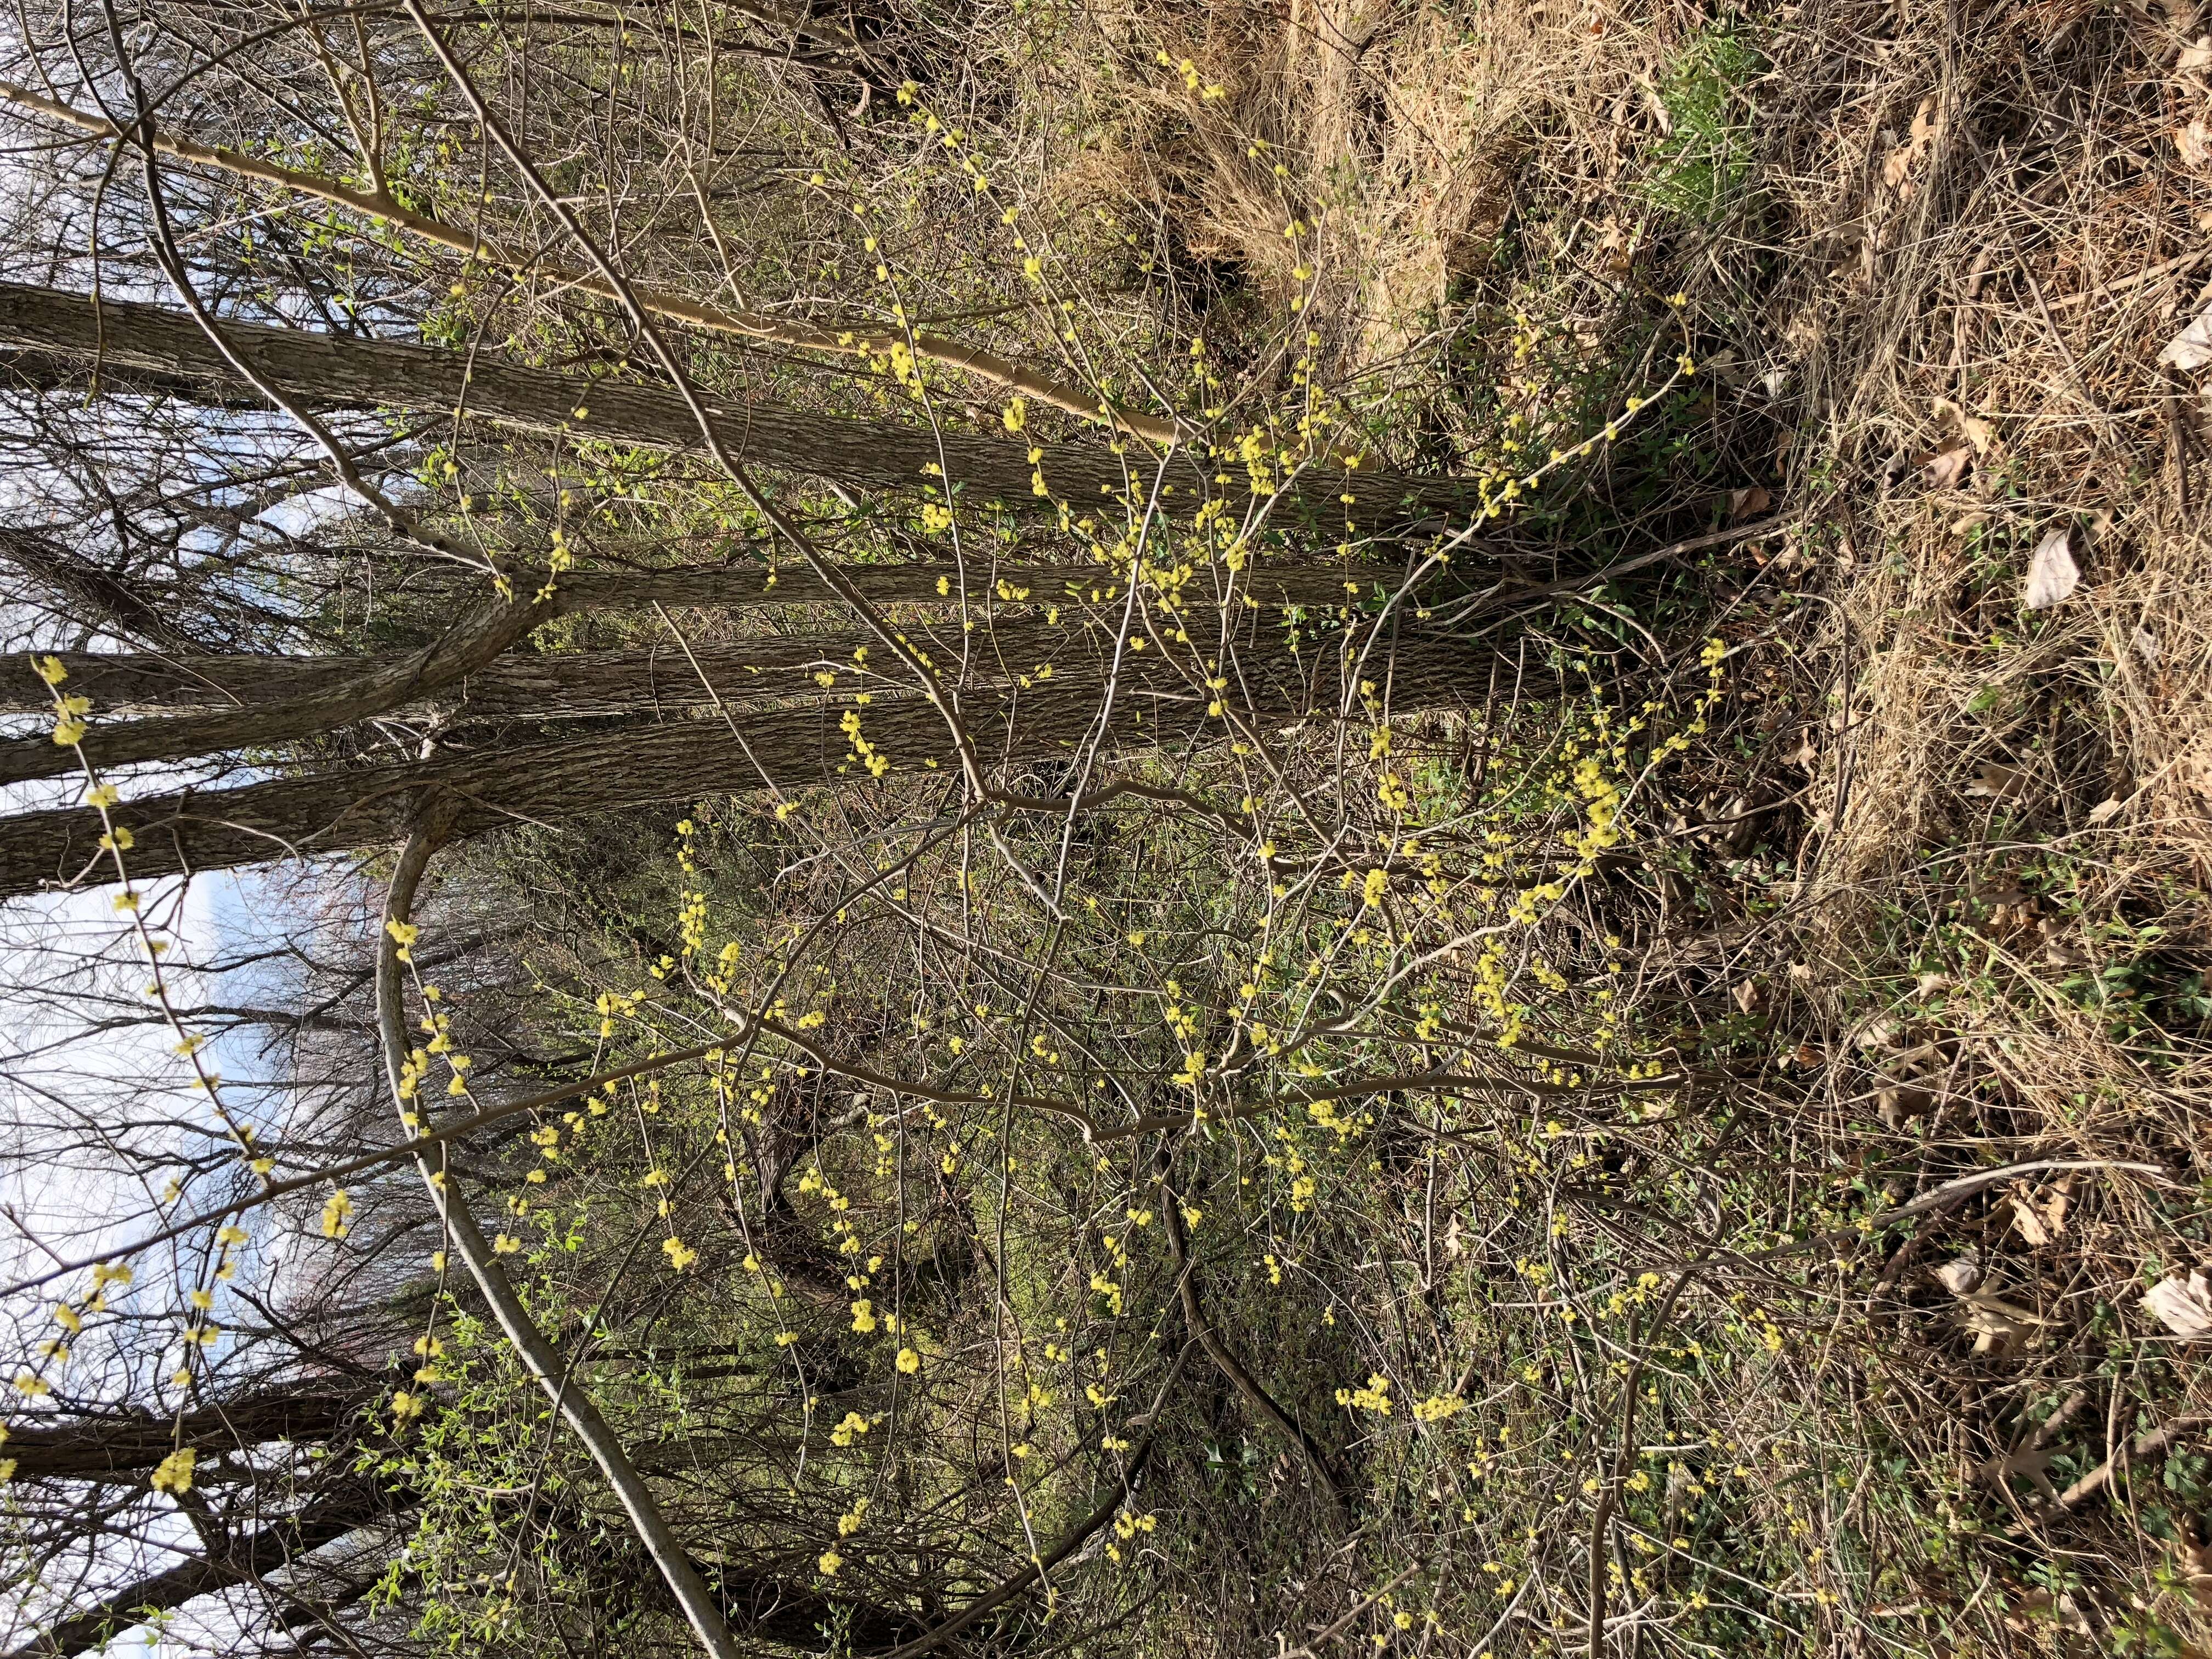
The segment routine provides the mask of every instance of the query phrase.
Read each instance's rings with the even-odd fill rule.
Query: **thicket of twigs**
[[[2194,1653],[2212,1637],[2205,1176],[2208,757],[2202,491],[2212,346],[2212,40],[2184,6],[1480,7],[508,6],[173,7],[22,13],[0,75],[9,168],[6,711],[11,1365],[0,1486],[14,1652],[80,1653],[149,1631],[181,1651],[1254,1654]]]

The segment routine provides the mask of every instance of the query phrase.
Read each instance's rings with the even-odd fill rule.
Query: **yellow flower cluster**
[[[1385,1416],[1392,1414],[1393,1406],[1389,1393],[1391,1385],[1388,1378],[1378,1373],[1370,1374],[1364,1387],[1340,1388],[1334,1392],[1337,1404]]]
[[[188,1492],[192,1486],[197,1452],[193,1448],[185,1447],[174,1449],[163,1458],[150,1478],[150,1485],[155,1491],[179,1494]]]

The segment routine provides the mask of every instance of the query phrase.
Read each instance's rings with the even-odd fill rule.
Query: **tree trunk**
[[[179,1419],[134,1413],[82,1418],[58,1425],[16,1427],[9,1435],[4,1453],[15,1465],[15,1480],[81,1480],[140,1474],[154,1468],[179,1446],[191,1448],[206,1459],[225,1450],[248,1449],[280,1440],[302,1443],[330,1441],[347,1420],[374,1398],[381,1384],[376,1378],[349,1389],[326,1382],[271,1389],[185,1412]]]
[[[398,839],[426,799],[448,793],[457,800],[456,836],[518,823],[542,823],[772,787],[785,793],[868,780],[840,723],[848,710],[860,714],[863,737],[902,775],[955,767],[957,759],[943,717],[921,697],[890,697],[862,708],[829,702],[642,727],[481,752],[448,751],[418,763],[313,774],[216,791],[144,798],[113,810],[137,838],[127,861],[135,880],[329,852]],[[1073,676],[962,698],[960,716],[986,767],[1067,752],[1093,728],[1103,696],[1097,680]],[[0,819],[0,897],[102,875],[93,867],[102,823],[90,809],[58,809]],[[1209,696],[1149,652],[1126,659],[1107,750],[1228,731],[1204,713]],[[1333,652],[1276,652],[1243,663],[1243,680],[1226,696],[1270,725],[1337,712],[1339,669]],[[1468,679],[1464,657],[1445,647],[1401,648],[1387,668],[1401,708],[1450,697]]]
[[[388,1495],[368,1482],[350,1480],[309,1500],[298,1512],[234,1542],[228,1549],[188,1558],[171,1567],[132,1581],[93,1604],[49,1625],[4,1659],[64,1659],[94,1650],[155,1613],[173,1611],[198,1598],[266,1577],[387,1515],[404,1513],[412,1501],[405,1494]],[[918,1616],[856,1598],[829,1595],[771,1576],[694,1564],[732,1632],[805,1649],[819,1644],[816,1626],[826,1621],[847,1629],[856,1651],[883,1650],[919,1634],[927,1626]]]
[[[769,603],[836,602],[817,577],[775,577],[757,569],[701,571],[691,583],[592,575],[567,582],[551,599],[485,606],[434,644],[413,653],[314,657],[54,653],[67,672],[66,690],[91,698],[97,716],[162,714],[167,717],[95,722],[82,747],[100,769],[292,743],[398,709],[428,712],[444,725],[488,719],[574,720],[811,693],[791,671],[826,665],[849,671],[855,646],[873,646],[872,635],[769,635],[686,648],[675,641],[649,652],[501,655],[544,621],[599,605],[637,607],[654,588],[686,592],[692,605],[720,592],[720,608]],[[936,592],[950,575],[935,566],[851,568],[869,598],[943,607],[982,608],[986,628],[936,635],[928,646],[948,667],[967,655],[986,681],[1054,662],[1058,673],[1100,653],[1099,631],[1049,626],[1029,615],[993,622],[993,587],[972,581],[965,596]],[[1290,567],[1254,574],[1244,591],[1283,605],[1342,601],[1352,567]],[[995,586],[1032,599],[1120,591],[1095,567],[1007,568]],[[38,734],[0,742],[0,784],[64,775],[79,769],[76,755]],[[37,714],[50,705],[46,688],[26,660],[15,673],[0,672],[0,714]],[[188,715],[169,712],[198,708],[222,713]],[[930,630],[915,623],[918,644]]]
[[[633,381],[576,380],[544,370],[413,346],[229,322],[223,329],[230,345],[265,379],[313,408],[390,407],[443,412],[459,409],[508,425],[684,452],[704,449],[696,422],[676,392]],[[764,403],[738,403],[709,396],[705,401],[724,447],[744,463],[823,477],[856,488],[910,490],[950,480],[970,498],[1036,504],[1032,476],[1040,470],[1053,494],[1085,508],[1120,495],[1149,498],[1157,463],[1140,444],[1122,455],[1098,444],[1048,444],[1034,466],[1023,441],[848,418]],[[153,306],[110,301],[15,283],[0,283],[0,347],[109,362],[125,370],[236,387],[240,377],[188,314]],[[1351,520],[1372,531],[1389,520],[1426,518],[1472,506],[1475,492],[1467,481],[1389,475],[1330,463],[1290,482],[1275,511],[1278,523],[1298,520],[1334,535]],[[1226,475],[1232,500],[1244,500],[1249,489],[1241,461],[1177,455],[1166,481],[1183,501],[1206,493],[1208,477]]]
[[[46,1627],[6,1659],[62,1659],[94,1649],[153,1613],[176,1608],[194,1599],[269,1575],[312,1551],[337,1540],[388,1512],[386,1496],[369,1482],[349,1481],[308,1502],[299,1512],[235,1541],[223,1553],[189,1558],[174,1566],[125,1585],[91,1607]]]
[[[397,660],[395,656],[368,657],[76,652],[53,653],[70,673],[69,690],[92,696],[96,716],[240,705],[325,695],[334,684]],[[843,604],[825,582],[804,569],[750,564],[580,574],[562,578],[545,618],[604,609],[642,609],[655,604],[678,609],[727,610]],[[999,611],[1009,604],[1036,605],[1076,599],[1113,600],[1123,591],[1115,574],[1098,565],[1006,566],[980,564],[963,575],[951,564],[847,565],[842,573],[868,600],[879,605],[915,605],[938,610]],[[1237,578],[1239,592],[1266,608],[1338,605],[1402,573],[1347,562],[1335,565],[1255,565]],[[42,684],[25,669],[0,671],[0,714],[39,713],[49,703]]]
[[[94,764],[106,768],[273,744],[348,726],[434,691],[492,661],[550,615],[548,605],[517,596],[514,600],[480,607],[439,641],[418,651],[368,659],[335,659],[342,670],[294,696],[228,708],[221,712],[112,725],[87,741]],[[0,744],[0,783],[64,775],[79,766],[75,753],[48,740],[32,736]]]

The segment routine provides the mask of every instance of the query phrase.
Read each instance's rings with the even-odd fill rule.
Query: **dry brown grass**
[[[1982,1558],[2002,1612],[1981,1637],[2008,1651],[2110,1642],[2138,1613],[2201,1645],[2212,1639],[2200,1553],[2142,1522],[2143,1498],[2052,1506],[1986,1466],[2033,1442],[2045,1414],[2087,1389],[2091,1462],[2140,1430],[2212,1407],[2203,1373],[2137,1304],[2158,1273],[2206,1260],[2203,1212],[2190,1192],[2212,1121],[2212,1045],[2158,995],[2212,968],[2212,549],[2204,507],[2212,389],[2156,363],[2160,348],[2212,299],[2212,163],[2189,135],[2212,111],[2196,8],[1840,3],[1789,8],[1759,34],[1771,70],[1754,85],[1760,166],[1755,199],[1720,222],[1686,232],[1656,219],[1636,185],[1662,112],[1648,89],[1702,18],[1672,8],[1489,15],[1463,32],[1430,13],[1393,25],[1361,12],[1321,27],[1302,82],[1313,175],[1350,156],[1361,185],[1328,215],[1340,339],[1372,361],[1404,352],[1474,284],[1497,296],[1541,279],[1529,267],[1491,273],[1479,255],[1515,211],[1540,198],[1572,200],[1588,230],[1553,245],[1582,283],[1604,274],[1607,246],[1666,246],[1617,281],[1687,289],[1711,353],[1726,349],[1784,441],[1774,494],[1795,521],[1785,561],[1823,618],[1791,672],[1816,708],[1804,880],[1782,931],[1815,969],[1805,1029],[1823,1066],[1801,1127],[1851,1167],[1919,1167],[1918,1188],[1978,1163],[2056,1158],[2163,1165],[2167,1178],[2037,1176],[1912,1237],[1881,1291],[1835,1304],[1905,1360],[1865,1420],[1911,1454],[1931,1494],[2015,1522],[2020,1536]],[[2050,1320],[1978,1352],[1925,1269],[1972,1244],[1996,1288]],[[2041,615],[2020,605],[2029,550],[2063,527],[2083,573],[2073,598]],[[1875,1107],[1900,1091],[1928,1109],[1882,1125]],[[2118,972],[2141,1017],[2100,997],[2098,978]],[[1978,957],[1966,974],[1933,943],[1965,935]],[[1963,441],[1972,460],[1951,477],[1929,459]],[[2062,1221],[2039,1240],[2014,1200]]]
[[[2063,1505],[1990,1464],[2039,1443],[2087,1469],[2139,1431],[2212,1410],[2197,1345],[2178,1344],[2140,1305],[2160,1273],[2212,1260],[2199,1184],[2212,1116],[2212,1021],[2190,1012],[2212,969],[2212,534],[2206,527],[2212,386],[2158,365],[2158,351],[2212,295],[2212,64],[2195,0],[2121,6],[1819,0],[1735,22],[1764,60],[1741,92],[1755,163],[1750,188],[1701,222],[1662,204],[1653,180],[1674,118],[1662,89],[1685,50],[1723,20],[1677,4],[1423,9],[1363,0],[1291,0],[1287,7],[1123,15],[1127,51],[1191,58],[1231,88],[1221,100],[1124,89],[1081,187],[1139,206],[1277,303],[1294,285],[1282,223],[1302,214],[1318,232],[1311,325],[1340,377],[1392,373],[1415,381],[1464,457],[1472,425],[1442,343],[1455,328],[1524,307],[1558,319],[1601,361],[1661,296],[1680,290],[1712,376],[1708,422],[1735,486],[1766,488],[1790,526],[1716,576],[1732,639],[1766,624],[1788,648],[1745,665],[1778,712],[1744,721],[1747,774],[1791,757],[1798,883],[1779,915],[1722,891],[1712,931],[1674,953],[1725,938],[1720,984],[1794,986],[1771,1022],[1785,1061],[1770,1099],[1778,1159],[1907,1194],[1991,1164],[2062,1159],[2106,1168],[2029,1175],[1911,1231],[1902,1249],[1805,1289],[1833,1344],[1731,1425],[1746,1443],[1825,1424],[1865,1459],[1901,1452],[1911,1468],[1886,1518],[1854,1496],[1815,1540],[1901,1565],[1922,1595],[1844,1608],[1826,1626],[1838,1651],[2028,1652],[2106,1650],[2154,1622],[2198,1651],[2212,1645],[2212,1592],[2188,1533],[2147,1522],[2152,1480]],[[1933,1286],[1929,1269],[1972,1248],[1998,1295],[2043,1320],[1977,1346],[1972,1308]],[[2065,529],[2082,579],[2063,605],[2027,614],[2020,599],[2031,549]],[[1922,1566],[1923,1522],[1976,1540],[1943,1567]],[[1666,511],[1717,510],[1687,489],[1661,492]],[[1794,622],[1765,604],[1794,589]]]
[[[1787,212],[1771,348],[1794,379],[1800,440],[1786,484],[1832,602],[1815,673],[1834,698],[1817,782],[1819,854],[1800,917],[1831,1020],[1873,1037],[1830,1074],[1838,1144],[1867,1136],[1866,1096],[1919,1090],[1929,1118],[1894,1126],[1889,1153],[2149,1163],[2174,1172],[2166,1183],[2105,1175],[2046,1238],[2010,1206],[1911,1246],[1936,1255],[1978,1245],[1994,1286],[2052,1322],[1981,1357],[1935,1345],[1890,1426],[1936,1470],[1948,1455],[1962,1495],[2010,1509],[2020,1539],[1988,1558],[2010,1605],[1998,1639],[2026,1651],[2085,1638],[2108,1644],[2135,1607],[2199,1644],[2211,1633],[2189,1541],[2142,1525],[2145,1497],[2052,1506],[1986,1465],[2035,1442],[2034,1423],[2081,1391],[2103,1414],[2089,1455],[2207,1405],[2203,1377],[2136,1302],[2152,1278],[2203,1257],[2202,1209],[2190,1201],[2212,1100],[2204,1024],[2154,1011],[2158,990],[2208,966],[2206,733],[2212,683],[2203,495],[2207,406],[2197,387],[2156,364],[2158,349],[2206,302],[2212,173],[2188,162],[2175,132],[2207,106],[2204,86],[2174,68],[2196,20],[2156,9],[1864,7],[1822,7],[1776,46],[1784,85],[1769,167]],[[2069,531],[2083,580],[2070,600],[2037,616],[2020,604],[2029,550],[2054,529]],[[2099,976],[2142,1000],[2118,1018],[2097,993]],[[1955,477],[1928,458],[1964,441],[1969,465]],[[2015,1195],[2046,1206],[2058,1188],[2046,1176]],[[1971,946],[1934,962],[1939,935]],[[2038,1556],[2063,1571],[2035,1581]]]
[[[1619,181],[1638,135],[1655,129],[1650,80],[1693,18],[1636,19],[1610,7],[1540,5],[1475,15],[1363,0],[1292,0],[1283,7],[1152,8],[1115,14],[1098,26],[1109,51],[1126,64],[1188,59],[1226,94],[1212,100],[1164,76],[1126,76],[1091,89],[1100,125],[1097,141],[1060,170],[1054,192],[1069,200],[1112,198],[1158,216],[1192,256],[1232,264],[1274,298],[1292,293],[1294,259],[1283,228],[1295,216],[1313,228],[1309,261],[1316,274],[1305,320],[1324,333],[1339,371],[1351,374],[1404,352],[1452,312],[1460,284],[1483,273],[1525,181],[1596,191]]]
[[[1803,499],[1844,530],[1836,588],[1855,637],[1850,740],[1840,745],[1829,873],[1845,882],[1899,866],[1934,834],[1971,828],[1972,781],[1990,761],[2027,768],[2034,793],[2076,830],[2102,799],[2123,803],[2112,830],[2166,847],[2202,842],[2203,798],[2191,781],[2207,707],[2203,525],[2187,474],[2201,462],[2205,404],[2154,361],[2159,348],[2205,300],[2203,221],[2212,210],[2212,177],[2180,165],[2168,100],[2191,88],[2161,73],[2181,44],[2163,21],[2024,9],[1999,15],[1956,49],[1912,54],[1919,30],[1863,44],[1861,74],[1919,55],[1923,66],[1838,114],[1857,118],[1804,160],[1807,179],[1831,181],[1792,203],[1798,223],[1832,228],[1784,287],[1808,409],[1836,471],[1824,481],[1799,477]],[[2076,598],[2044,619],[2019,615],[2017,580],[2027,545],[2055,526],[2073,528],[2085,578]],[[1947,485],[1918,464],[1960,433],[1957,410],[1974,423],[1972,466]],[[2071,687],[2064,732],[2027,730],[2025,704]],[[1850,36],[1802,48],[1839,81],[1851,76]]]

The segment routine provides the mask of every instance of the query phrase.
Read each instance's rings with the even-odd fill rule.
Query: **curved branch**
[[[970,1629],[978,1620],[1043,1581],[1045,1574],[1067,1559],[1108,1524],[1129,1498],[1135,1482],[1158,1443],[1157,1421],[1189,1352],[1187,1346],[1177,1353],[1154,1405],[1145,1439],[1124,1468],[1119,1489],[1113,1497],[1070,1527],[1053,1546],[994,1589],[976,1597],[944,1622],[916,1639],[881,1656],[879,1659],[915,1659]]]
[[[849,357],[879,359],[908,350],[1095,422],[1108,423],[1158,444],[1172,443],[1178,434],[1173,419],[1103,410],[1097,396],[981,348],[921,331],[908,337],[870,325],[841,328],[805,324],[748,309],[728,310],[647,285],[634,284],[638,302],[659,316],[718,331]],[[154,149],[173,157],[314,198],[388,223],[468,258],[515,270],[532,267],[556,286],[619,301],[619,293],[605,278],[581,270],[550,265],[401,204],[388,194],[356,190],[327,178],[163,131],[154,139]],[[125,134],[105,118],[44,96],[31,88],[0,80],[0,99],[103,139],[121,140]]]
[[[430,645],[403,655],[370,659],[310,696],[199,715],[178,715],[105,725],[88,732],[82,746],[101,769],[284,742],[347,726],[414,701],[485,667],[554,612],[548,598],[501,600],[483,608]],[[0,742],[0,785],[62,775],[82,765],[75,752],[40,736]],[[526,577],[526,592],[538,587]]]
[[[1587,1593],[1589,1604],[1586,1644],[1589,1659],[1601,1659],[1608,1586],[1605,1568],[1613,1515],[1619,1506],[1622,1490],[1634,1467],[1636,1447],[1634,1431],[1638,1405],[1638,1392],[1648,1360],[1682,1292],[1696,1275],[1694,1267],[1679,1272],[1654,1315],[1623,1383],[1621,1442],[1613,1470],[1601,1490],[1593,1522],[1587,1571]]]
[[[400,1145],[364,1153],[293,1176],[262,1182],[250,1194],[180,1218],[125,1244],[52,1262],[34,1275],[0,1286],[0,1302],[100,1262],[125,1261],[155,1246],[245,1212],[295,1192],[340,1182],[362,1173],[422,1154],[432,1147],[466,1137],[486,1127],[563,1102],[617,1081],[650,1075],[708,1054],[728,1041],[716,1038],[685,1048],[663,1053],[526,1097],[483,1109],[470,1115],[419,1131]]]
[[[207,651],[211,647],[179,629],[138,582],[68,550],[50,538],[20,526],[0,526],[0,556],[34,585],[46,588],[76,623],[94,623],[121,637],[173,651]]]
[[[416,1153],[416,1165],[432,1202],[441,1216],[454,1254],[461,1260],[520,1360],[544,1387],[559,1415],[590,1453],[702,1646],[714,1659],[740,1659],[740,1651],[723,1618],[720,1607],[672,1533],[646,1480],[586,1393],[567,1381],[567,1368],[524,1306],[450,1171],[435,1167],[428,1154]],[[378,1026],[388,1082],[397,1109],[407,1110],[399,1080],[410,1053],[397,945],[388,927],[379,938],[376,981]],[[394,871],[385,908],[386,923],[405,922],[431,856],[446,838],[452,811],[442,803],[433,803],[411,831]]]
[[[167,1570],[128,1583],[93,1606],[45,1628],[4,1659],[64,1659],[97,1648],[151,1614],[173,1609],[197,1598],[261,1577],[354,1532],[378,1518],[388,1508],[384,1494],[368,1482],[351,1482],[220,1553],[192,1557]]]
[[[1160,1160],[1163,1217],[1171,1252],[1178,1273],[1177,1291],[1186,1322],[1193,1337],[1248,1405],[1298,1450],[1340,1517],[1348,1523],[1352,1516],[1348,1498],[1325,1452],[1286,1410],[1278,1404],[1220,1339],[1206,1317],[1195,1290],[1194,1265],[1189,1255],[1179,1195],[1167,1182],[1167,1156],[1164,1148]]]

